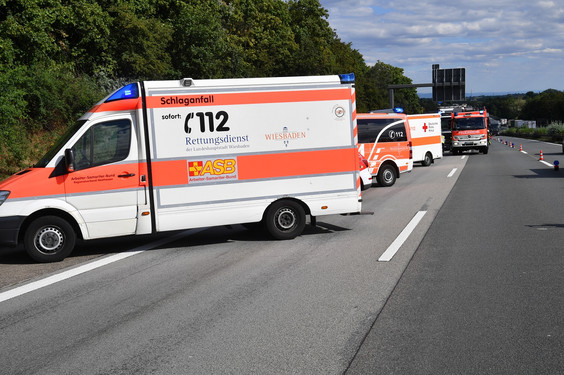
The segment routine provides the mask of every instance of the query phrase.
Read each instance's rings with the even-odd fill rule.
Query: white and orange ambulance
[[[442,138],[441,117],[439,113],[434,114],[423,114],[407,115],[411,135],[413,156],[413,162],[421,163],[424,166],[429,166],[437,159],[441,159],[443,155],[442,144]]]
[[[313,222],[318,215],[357,213],[361,211],[359,164],[357,142],[354,75],[210,80],[147,81],[128,84],[98,103],[33,167],[22,171],[0,183],[0,244],[15,245],[22,240],[27,253],[38,262],[59,261],[71,253],[77,238],[91,239],[241,223],[263,222],[269,233],[276,239],[291,239],[302,233],[308,214]]]
[[[400,174],[411,171],[413,167],[413,161],[410,129],[407,121],[407,117],[404,113],[386,112],[380,113],[357,114],[358,140],[358,148],[360,153],[368,160],[371,173],[376,179],[378,184],[385,187],[393,185]]]

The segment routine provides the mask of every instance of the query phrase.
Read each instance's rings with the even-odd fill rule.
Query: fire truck
[[[451,151],[454,154],[459,154],[466,150],[477,150],[487,155],[489,146],[488,121],[488,115],[486,109],[478,111],[462,112],[452,112],[450,121],[452,138]]]

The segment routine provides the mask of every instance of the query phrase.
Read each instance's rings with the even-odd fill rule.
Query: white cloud
[[[423,2],[408,0],[320,0],[322,6],[328,9],[330,25],[344,42],[352,42],[352,46],[360,51],[369,65],[381,61],[404,69],[404,73],[416,83],[426,83],[430,81],[432,64],[440,64],[442,68],[466,68],[467,92],[530,91],[542,91],[549,88],[564,90],[564,75],[560,71],[564,57],[564,7],[560,0],[550,1],[476,0],[470,3],[461,1],[428,0]]]

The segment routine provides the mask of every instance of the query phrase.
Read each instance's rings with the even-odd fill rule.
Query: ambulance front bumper
[[[25,217],[21,216],[10,216],[6,217],[0,217],[0,246],[16,246],[18,242],[18,234]]]

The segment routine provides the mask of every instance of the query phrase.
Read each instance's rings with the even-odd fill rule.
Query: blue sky
[[[321,5],[330,12],[328,21],[343,42],[349,43],[363,55],[367,64],[372,65],[379,61],[404,69],[404,75],[412,79],[413,83],[431,83],[432,64],[440,64],[440,68],[466,68],[466,97],[474,93],[541,92],[550,88],[564,91],[564,0],[489,0],[457,1],[431,0],[422,1],[406,0],[383,1],[377,0],[320,0]],[[419,89],[419,93],[430,92],[429,88]]]

